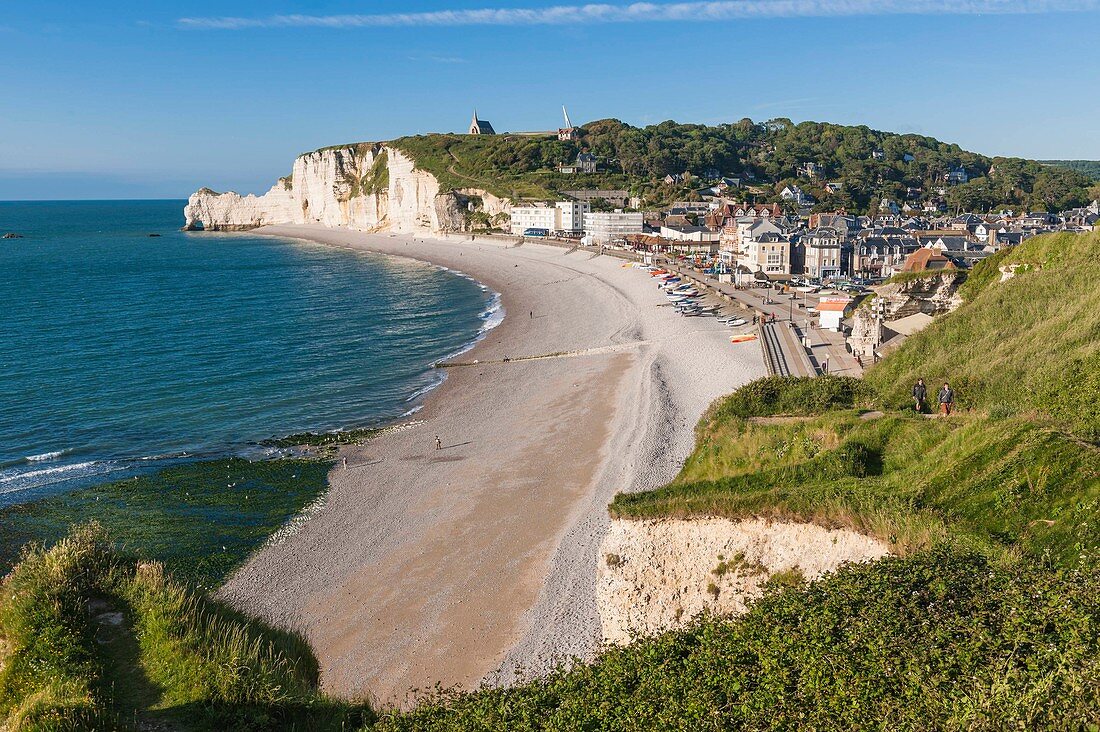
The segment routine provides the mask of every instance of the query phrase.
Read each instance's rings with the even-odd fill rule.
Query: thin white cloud
[[[1084,12],[1100,10],[1100,0],[717,0],[708,2],[680,2],[672,3],[638,2],[626,4],[599,3],[550,6],[542,8],[495,8],[446,10],[410,13],[320,15],[278,15],[258,18],[236,17],[183,17],[176,22],[187,29],[236,30],[259,28],[355,28],[408,26],[533,25],[688,21],[693,22],[720,21],[766,18],[922,15],[1038,14],[1060,12]]]
[[[461,57],[453,56],[426,55],[428,56],[410,56],[407,58],[411,61],[423,62],[430,62],[444,64],[462,64],[467,63],[467,59]]]

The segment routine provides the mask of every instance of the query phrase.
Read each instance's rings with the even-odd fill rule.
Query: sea
[[[24,238],[0,239],[0,508],[161,469],[183,461],[232,456],[263,457],[275,450],[261,442],[293,433],[379,426],[412,419],[424,398],[444,377],[432,364],[466,350],[502,318],[499,296],[461,273],[415,261],[245,233],[181,232],[183,201],[0,202],[0,235],[13,231]]]

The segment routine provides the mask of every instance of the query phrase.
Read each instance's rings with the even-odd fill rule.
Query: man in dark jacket
[[[952,413],[954,405],[954,393],[946,381],[938,394],[938,399],[940,406],[940,413],[944,416],[948,416]]]
[[[918,413],[922,413],[925,411],[925,407],[927,396],[927,388],[922,378],[920,377],[912,389],[912,395],[915,405],[915,409]]]

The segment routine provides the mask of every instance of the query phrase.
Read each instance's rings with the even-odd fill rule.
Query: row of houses
[[[967,214],[955,217],[901,217],[893,214],[853,217],[842,212],[798,217],[777,215],[774,207],[748,206],[736,203],[725,204],[707,217],[707,224],[720,230],[716,255],[728,269],[778,280],[797,275],[820,279],[843,277],[882,278],[907,270],[953,267],[967,268],[986,256],[1038,234],[1059,231],[1091,231],[1100,224],[1100,201],[1088,207],[1055,215],[1047,213],[1006,213],[990,216]]]
[[[1005,212],[994,215],[912,216],[881,212],[873,216],[855,216],[840,212],[799,216],[786,213],[780,203],[749,203],[725,200],[714,202],[680,202],[661,212],[614,211],[593,213],[590,201],[615,197],[617,203],[627,199],[625,191],[606,192],[607,197],[575,191],[572,200],[513,208],[511,232],[518,235],[535,230],[581,239],[585,244],[626,246],[641,249],[713,256],[717,266],[728,272],[750,274],[761,279],[784,280],[796,275],[819,279],[843,277],[883,278],[904,270],[949,267],[967,268],[985,256],[1038,234],[1056,231],[1089,231],[1100,227],[1100,202],[1058,214],[1043,212]]]

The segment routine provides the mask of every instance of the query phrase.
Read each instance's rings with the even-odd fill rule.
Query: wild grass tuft
[[[0,668],[0,716],[11,729],[105,730],[147,726],[192,729],[265,730],[275,728],[343,729],[346,724],[361,725],[374,718],[368,706],[327,701],[317,690],[318,667],[303,639],[250,619],[172,580],[158,563],[136,563],[114,552],[105,530],[93,525],[79,528],[49,549],[31,548],[4,583],[0,601],[0,636],[4,648]]]

